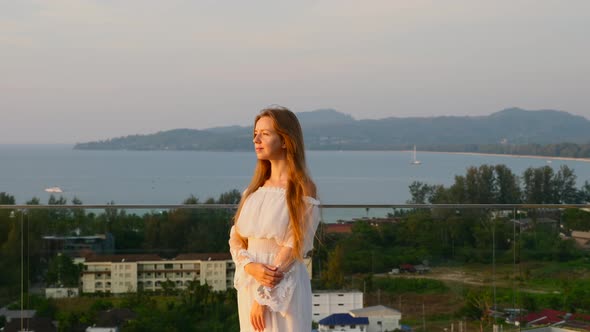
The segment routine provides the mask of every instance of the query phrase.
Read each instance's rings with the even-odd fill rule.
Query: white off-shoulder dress
[[[254,331],[250,321],[250,315],[251,307],[254,301],[267,306],[267,311],[265,315],[265,332],[307,332],[311,330],[312,317],[311,312],[311,288],[309,276],[305,266],[302,261],[297,260],[286,273],[281,282],[273,288],[261,286],[255,279],[245,272],[244,266],[251,262],[267,264],[273,264],[276,255],[283,246],[293,247],[294,240],[289,222],[289,216],[285,189],[274,187],[261,187],[247,197],[242,207],[239,218],[231,230],[229,243],[232,257],[236,265],[234,285],[238,293],[238,303],[240,326],[240,332],[247,332]],[[319,223],[319,201],[310,197],[305,197],[306,209],[304,216],[305,229],[302,255],[310,251],[313,247],[314,236]],[[248,239],[248,249],[244,248],[238,238],[237,234]]]

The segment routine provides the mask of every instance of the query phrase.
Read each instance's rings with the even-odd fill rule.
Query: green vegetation
[[[371,220],[360,220],[354,223],[351,234],[327,233],[321,227],[314,257],[314,266],[324,266],[322,271],[315,270],[319,278],[313,282],[316,288],[339,288],[365,289],[365,305],[381,304],[402,310],[405,322],[421,330],[423,311],[427,320],[427,329],[449,327],[449,322],[468,321],[471,329],[487,328],[496,320],[488,314],[494,304],[506,308],[524,308],[530,310],[549,308],[573,312],[590,312],[589,294],[590,286],[590,254],[576,246],[573,240],[562,239],[560,232],[569,235],[572,230],[586,230],[590,228],[590,213],[579,209],[538,209],[502,211],[498,209],[398,209],[388,217],[392,222],[372,225]],[[588,182],[577,189],[575,173],[565,166],[554,172],[550,167],[528,168],[520,178],[504,165],[469,167],[464,175],[456,176],[453,184],[448,187],[415,182],[409,187],[412,198],[409,203],[565,203],[589,202]],[[390,275],[386,273],[405,263],[418,264],[428,260],[432,268],[431,273]]]
[[[21,260],[21,235],[23,240],[22,246],[25,254],[24,275],[29,277],[29,282],[24,285],[26,293],[31,283],[40,283],[44,285],[57,285],[74,286],[78,285],[79,267],[74,265],[70,257],[64,256],[48,257],[42,241],[42,236],[53,235],[63,236],[78,235],[90,235],[110,233],[115,237],[115,252],[120,253],[128,253],[143,252],[156,253],[164,257],[173,257],[180,253],[195,252],[229,252],[227,239],[234,209],[181,209],[166,211],[150,211],[141,215],[114,208],[108,208],[100,214],[82,209],[62,209],[31,209],[27,211],[0,209],[0,270],[0,306],[17,297],[20,288],[13,285],[20,285],[20,272]],[[207,199],[205,203],[236,204],[242,195],[236,190],[222,194],[218,199]],[[0,193],[0,204],[14,205],[14,197],[5,193]],[[47,205],[63,205],[68,203],[64,197],[57,198],[51,195]],[[188,205],[201,204],[196,197],[191,196],[184,203]],[[40,205],[39,199],[34,198],[27,202],[30,205]],[[82,204],[75,197],[72,204]]]
[[[64,299],[48,299],[35,295],[27,296],[27,301],[24,308],[37,310],[37,317],[49,317],[59,322],[59,331],[70,331],[76,326],[96,324],[100,322],[99,312],[111,309],[129,309],[135,313],[135,317],[121,327],[121,332],[145,332],[168,331],[172,332],[199,331],[239,331],[236,291],[232,289],[225,292],[214,292],[206,285],[202,286],[197,282],[192,282],[186,289],[179,292],[175,295],[162,296],[140,292],[119,297],[102,298],[98,297],[84,297]],[[13,307],[20,308],[18,303]]]
[[[427,329],[445,325],[450,321],[468,320],[471,327],[488,326],[494,319],[487,314],[492,306],[525,308],[531,310],[546,308],[590,313],[590,254],[563,237],[575,230],[590,230],[590,213],[579,209],[536,209],[503,211],[499,209],[432,209],[397,209],[389,216],[390,222],[375,224],[366,219],[355,222],[351,234],[327,233],[322,223],[318,232],[313,259],[315,289],[365,289],[365,305],[383,304],[402,310],[405,321],[417,327],[422,325],[422,313],[428,318]],[[30,283],[75,286],[80,269],[66,256],[45,257],[41,239],[45,235],[90,235],[111,232],[116,239],[116,252],[147,252],[169,257],[185,252],[228,252],[227,240],[234,209],[177,209],[165,211],[150,211],[141,215],[112,207],[100,213],[81,209],[31,209],[25,212],[0,209],[0,281],[0,305],[17,299],[20,270],[13,267],[20,266],[21,228],[26,259],[24,271]],[[186,291],[167,286],[158,294],[141,292],[120,297],[81,297],[76,299],[48,300],[28,296],[25,306],[38,309],[44,315],[59,321],[64,331],[77,324],[97,322],[97,312],[111,308],[129,308],[138,315],[124,327],[124,331],[192,331],[205,330],[220,331],[237,329],[236,291],[215,292],[194,282]],[[529,168],[519,177],[504,165],[484,165],[469,168],[448,187],[415,182],[410,187],[411,203],[576,203],[590,200],[590,186],[587,181],[578,189],[574,172],[564,166],[555,172],[549,167]],[[421,264],[427,262],[432,270],[424,274],[386,274],[402,264]],[[240,193],[235,190],[204,202],[234,204],[240,200]],[[14,204],[14,197],[0,192],[0,204]],[[62,205],[67,203],[64,198],[51,196],[47,204]],[[197,197],[189,197],[184,203],[190,205],[201,204]],[[39,199],[32,199],[28,204],[39,204]],[[25,292],[31,285],[25,282]]]
[[[409,186],[412,199],[407,203],[418,204],[430,203],[435,204],[453,203],[462,204],[516,204],[520,203],[541,204],[570,204],[590,202],[590,184],[587,179],[580,189],[576,188],[577,177],[572,169],[563,164],[557,172],[548,166],[535,168],[531,167],[527,168],[520,177],[512,173],[510,169],[503,164],[496,165],[482,165],[478,167],[468,167],[464,176],[456,175],[454,184],[447,188],[441,185],[431,185],[416,181]],[[566,216],[571,216],[574,221],[585,212],[579,212],[571,212]]]

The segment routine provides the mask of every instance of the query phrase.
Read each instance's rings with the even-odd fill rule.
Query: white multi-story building
[[[229,254],[213,253],[215,254],[182,254],[171,260],[166,260],[157,255],[118,255],[96,256],[87,258],[84,263],[84,269],[82,273],[82,292],[87,293],[105,292],[114,293],[124,293],[135,292],[139,289],[151,291],[161,290],[163,282],[172,281],[176,289],[184,289],[192,281],[197,281],[201,284],[210,285],[214,291],[223,291],[232,286],[235,266]]]
[[[236,267],[229,253],[207,253],[203,254],[181,254],[172,259],[164,259],[157,255],[115,255],[91,256],[81,261],[84,266],[81,279],[82,293],[111,293],[115,294],[135,292],[139,289],[150,291],[157,291],[162,289],[165,282],[173,282],[176,289],[184,289],[193,281],[197,281],[202,285],[207,284],[215,291],[224,291],[233,286]],[[311,277],[311,259],[305,259],[305,264]]]
[[[314,291],[312,297],[312,317],[313,321],[317,322],[333,314],[342,313],[347,313],[351,310],[361,308],[363,307],[363,293],[359,291]]]
[[[150,291],[162,290],[163,283],[169,281],[174,283],[174,287],[178,289],[184,289],[193,281],[197,281],[202,285],[207,284],[215,291],[224,291],[232,287],[235,271],[235,265],[229,253],[193,253],[191,254],[181,254],[173,259],[168,260],[153,254],[145,255],[114,255],[92,256],[85,259],[81,280],[81,288],[83,293],[95,293],[100,292],[117,294],[135,292],[139,289]],[[310,275],[311,275],[311,259],[304,259]]]

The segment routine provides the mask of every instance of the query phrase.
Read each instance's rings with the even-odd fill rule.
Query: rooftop
[[[336,313],[338,314],[333,314],[317,322],[321,325],[368,325],[369,323],[368,318],[364,317],[357,318],[347,313]]]
[[[366,307],[365,308],[350,310],[351,315],[355,317],[364,317],[387,316],[401,316],[401,312],[397,310],[381,305]]]

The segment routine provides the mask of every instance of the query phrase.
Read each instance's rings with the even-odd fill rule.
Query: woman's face
[[[282,140],[274,128],[272,119],[267,116],[263,116],[255,124],[253,141],[257,158],[263,160],[275,160],[284,159],[286,151]]]

